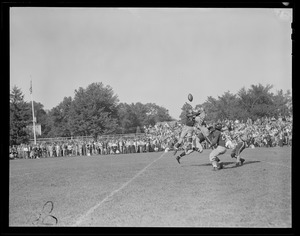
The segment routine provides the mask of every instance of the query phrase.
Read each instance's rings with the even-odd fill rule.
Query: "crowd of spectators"
[[[241,133],[245,133],[249,136],[248,142],[248,146],[252,148],[259,147],[272,147],[279,146],[281,147],[285,145],[290,146],[292,145],[292,117],[291,116],[287,117],[279,117],[278,119],[267,117],[253,121],[250,119],[244,122],[228,120],[220,121],[229,129],[224,132],[227,137],[232,143],[234,146],[236,141],[235,137]]]
[[[47,157],[82,156],[121,154],[155,152],[172,150],[174,144],[179,137],[183,125],[179,122],[167,122],[157,124],[153,126],[144,127],[145,134],[137,136],[134,135],[130,136],[102,138],[101,137],[97,140],[83,140],[79,139],[51,141],[38,142],[36,145],[32,144],[25,144],[9,146],[10,158],[14,158],[35,159]],[[242,132],[247,132],[249,136],[248,146],[252,148],[259,147],[270,147],[287,145],[292,146],[292,117],[279,117],[278,119],[267,117],[253,121],[249,118],[247,121],[231,120],[218,120],[228,129],[224,132],[228,140],[230,140],[228,147],[231,148],[235,145],[235,137]],[[205,140],[203,144],[204,149],[209,148]],[[215,123],[211,123],[207,126],[213,126]]]
[[[76,139],[70,140],[65,140],[53,142],[38,142],[36,145],[32,144],[23,144],[15,146],[10,147],[10,158],[25,158],[36,159],[44,157],[52,157],[75,156],[86,156],[99,155],[120,154],[139,153],[148,152],[154,152],[163,151],[165,148],[156,138],[152,139],[148,138],[146,134],[142,136],[135,137],[107,138],[101,138],[97,141],[93,140],[80,140]]]

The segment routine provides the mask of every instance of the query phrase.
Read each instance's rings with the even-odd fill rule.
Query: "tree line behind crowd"
[[[165,108],[154,103],[149,103],[143,104],[139,102],[129,104],[120,102],[117,96],[109,85],[106,86],[102,83],[93,83],[84,88],[81,87],[75,91],[74,97],[66,97],[55,107],[50,110],[44,110],[44,105],[38,102],[34,102],[34,111],[37,123],[41,125],[42,134],[41,138],[81,136],[91,136],[95,139],[101,135],[114,134],[142,133],[145,132],[144,127],[153,126],[159,122],[170,121],[175,121],[175,119],[169,115],[169,111]],[[219,119],[246,120],[249,118],[256,119],[266,116],[273,116],[275,117],[292,115],[292,103],[291,94],[289,90],[285,93],[281,90],[277,91],[275,94],[270,91],[274,87],[270,85],[264,86],[260,84],[258,85],[253,85],[247,90],[244,88],[240,89],[237,94],[233,94],[228,91],[218,98],[208,97],[204,103],[195,105],[198,107],[202,106],[207,111],[207,121],[215,121]],[[22,143],[28,143],[29,139],[33,137],[27,126],[32,124],[32,117],[31,102],[24,101],[24,93],[15,85],[10,92],[10,145],[18,145]],[[182,107],[182,111],[179,122],[185,123],[185,112],[192,107],[190,103],[185,103]]]

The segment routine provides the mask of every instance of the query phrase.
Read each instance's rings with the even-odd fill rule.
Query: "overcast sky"
[[[74,97],[74,90],[80,87],[86,88],[90,83],[99,82],[111,86],[121,102],[132,103],[140,102],[144,104],[150,102],[165,107],[173,118],[178,119],[183,105],[187,100],[188,92],[194,95],[193,105],[203,103],[209,95],[216,98],[228,91],[235,93],[243,87],[248,88],[253,84],[274,85],[273,93],[277,90],[292,90],[292,51],[291,32],[292,10],[269,9],[207,8],[155,8],[151,9],[135,8],[25,8],[10,8],[10,87],[18,86],[25,95],[25,100],[30,101],[29,86],[32,78],[34,100],[43,104],[45,109],[50,109],[56,106],[66,97]]]

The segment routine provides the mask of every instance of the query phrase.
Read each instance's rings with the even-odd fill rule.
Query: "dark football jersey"
[[[214,145],[225,147],[226,141],[226,140],[223,134],[218,130],[214,130],[212,134],[212,139],[211,146],[216,146]]]

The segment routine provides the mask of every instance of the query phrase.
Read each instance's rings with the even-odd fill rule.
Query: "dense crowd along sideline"
[[[17,158],[30,159],[34,159],[50,157],[79,156],[105,155],[116,154],[123,154],[138,153],[168,151],[172,150],[174,145],[178,139],[183,126],[180,122],[173,122],[171,126],[169,123],[162,123],[152,126],[144,127],[145,133],[143,136],[135,137],[124,137],[102,138],[95,140],[84,140],[76,139],[60,141],[47,141],[39,142],[35,145],[31,144],[14,145],[9,147],[9,154],[11,159]],[[277,146],[292,145],[292,116],[275,119],[274,117],[267,117],[253,121],[250,118],[246,121],[232,120],[219,120],[215,123],[221,123],[228,129],[224,132],[227,138],[228,142],[227,148],[232,149],[236,144],[235,136],[240,132],[245,131],[252,137],[247,144],[249,148],[262,147],[272,147]],[[202,145],[204,149],[208,148],[207,142],[203,142]],[[215,124],[211,123],[206,126],[212,126]]]

